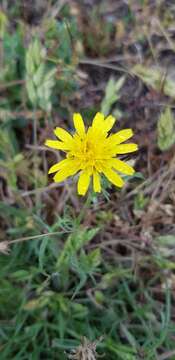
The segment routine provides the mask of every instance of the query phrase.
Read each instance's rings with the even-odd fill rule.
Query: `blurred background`
[[[96,350],[98,354],[104,354],[104,360],[156,360],[175,359],[175,154],[175,4],[173,0],[118,0],[48,1],[44,0],[16,1],[1,0],[0,7],[0,355],[1,360],[67,359],[70,351],[80,345],[83,335],[91,342],[104,335]],[[53,129],[57,126],[73,131],[72,112],[81,112],[87,127],[98,110],[106,115],[113,114],[117,120],[114,131],[130,127],[134,130],[134,142],[139,143],[139,151],[133,155],[124,157],[137,169],[133,177],[125,177],[127,185],[120,191],[104,180],[102,194],[91,194],[89,205],[85,206],[86,199],[77,195],[75,179],[57,185],[48,174],[49,167],[62,158],[61,152],[45,148],[44,143],[47,138],[53,138]],[[89,346],[89,354],[84,357],[78,349],[75,355],[76,360],[93,360],[97,358],[91,344],[83,346]]]

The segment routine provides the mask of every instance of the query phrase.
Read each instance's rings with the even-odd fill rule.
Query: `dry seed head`
[[[9,244],[9,242],[7,241],[2,241],[4,242],[0,242],[0,253],[2,253],[6,255],[8,255],[10,251]]]
[[[103,337],[100,337],[97,341],[91,342],[85,337],[83,337],[82,342],[82,344],[75,349],[73,350],[71,355],[69,355],[69,359],[76,360],[97,360],[97,356],[98,358],[99,356],[96,351],[96,349],[98,342],[102,341]]]

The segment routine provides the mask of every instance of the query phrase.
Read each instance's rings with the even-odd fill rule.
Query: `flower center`
[[[95,146],[87,141],[85,144],[83,154],[84,159],[87,163],[88,167],[89,165],[93,166],[96,159],[96,155],[97,155],[95,150]]]
[[[74,160],[72,159],[74,159],[78,161],[81,169],[90,168],[96,168],[97,164],[98,165],[98,169],[101,165],[101,163],[104,159],[103,158],[104,144],[97,140],[96,138],[96,142],[86,137],[87,138],[82,139],[73,150],[67,153],[67,158]]]

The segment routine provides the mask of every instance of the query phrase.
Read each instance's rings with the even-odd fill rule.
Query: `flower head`
[[[49,170],[49,174],[56,173],[54,177],[54,182],[62,182],[67,178],[79,172],[78,187],[78,193],[81,195],[85,195],[90,184],[91,176],[93,179],[93,188],[95,192],[101,192],[101,174],[104,174],[107,179],[116,186],[121,188],[124,184],[123,180],[117,172],[117,171],[127,175],[133,175],[134,169],[129,165],[118,158],[118,155],[136,151],[138,147],[136,143],[122,144],[133,136],[133,133],[131,129],[125,129],[113,134],[108,135],[115,122],[115,118],[110,115],[105,118],[103,114],[98,112],[94,118],[91,126],[86,130],[82,117],[78,112],[73,115],[73,120],[75,129],[75,133],[72,135],[62,128],[58,127],[53,131],[59,140],[46,140],[45,145],[52,148],[64,151],[66,154],[66,158],[53,166]]]

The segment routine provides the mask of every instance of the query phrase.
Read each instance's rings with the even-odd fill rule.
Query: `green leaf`
[[[56,69],[55,67],[51,69],[47,69],[45,55],[45,49],[41,45],[38,39],[35,39],[29,46],[26,55],[26,87],[30,101],[34,106],[38,105],[42,109],[50,113],[52,105],[51,100],[52,90],[55,84],[55,79]]]
[[[161,82],[162,76],[159,69],[155,68],[148,68],[140,64],[138,64],[134,66],[133,71],[143,82],[149,86],[153,87],[155,90],[160,91]]]
[[[88,309],[85,305],[78,303],[72,302],[71,305],[71,309],[72,317],[76,319],[83,319],[88,316]]]
[[[175,142],[175,122],[172,111],[171,111],[169,107],[167,107],[165,111],[161,113],[160,117],[158,121],[157,129],[158,133],[158,145],[160,149],[160,150],[164,151],[169,149]]]
[[[175,98],[175,91],[174,80],[169,76],[165,76],[165,72],[164,69],[156,67],[152,67],[148,68],[147,67],[140,64],[138,64],[133,67],[132,72],[142,80],[146,85],[150,86],[158,92],[161,92],[170,97]]]
[[[108,115],[112,106],[120,97],[120,96],[119,92],[125,80],[125,77],[121,77],[117,82],[113,77],[110,77],[105,90],[105,95],[101,105],[101,111],[106,115]]]
[[[67,240],[60,256],[58,259],[57,265],[57,269],[59,269],[63,263],[64,264],[67,265],[69,261],[72,256],[76,255],[77,251],[79,250],[85,245],[96,235],[99,230],[98,228],[94,228],[94,229],[87,230],[87,229],[80,230],[70,235]]]
[[[41,63],[33,76],[33,81],[36,87],[42,84],[44,79],[44,74],[46,70],[45,68],[45,64],[43,63]]]
[[[89,272],[91,272],[95,270],[100,264],[101,260],[101,253],[99,248],[92,250],[87,256],[87,258],[89,265]]]
[[[30,280],[28,279],[32,278],[33,274],[29,271],[25,270],[18,270],[14,272],[11,276],[11,278],[15,280],[16,281],[21,281]]]
[[[50,80],[54,78],[56,74],[57,70],[58,69],[54,68],[50,70],[45,74],[45,82]]]
[[[134,211],[143,210],[148,203],[149,201],[150,200],[146,197],[144,195],[142,192],[139,192],[136,196],[134,200]]]
[[[172,247],[175,247],[175,235],[170,235],[166,234],[168,235],[162,235],[157,237],[156,240],[158,244]]]
[[[34,63],[36,66],[37,67],[39,66],[41,62],[44,58],[45,54],[45,50],[42,46],[41,43],[37,37],[31,45],[31,49],[30,47],[31,54],[33,58]]]
[[[0,9],[0,36],[1,40],[3,38],[7,28],[8,24],[8,19],[4,12],[3,13]]]
[[[34,74],[35,70],[35,65],[31,54],[29,50],[28,49],[26,56],[26,67],[27,73],[30,77],[31,76]]]
[[[136,350],[131,347],[126,345],[122,345],[115,342],[111,339],[108,339],[106,343],[107,348],[112,352],[117,355],[118,355],[119,359],[124,360],[136,360]]]
[[[111,287],[115,283],[121,279],[126,278],[131,278],[131,270],[127,269],[123,269],[119,267],[119,268],[116,269],[103,275],[100,284],[100,288],[105,289]]]
[[[32,79],[28,78],[26,80],[26,87],[30,101],[31,101],[31,103],[35,105],[37,102],[37,97],[36,90],[33,83]]]

